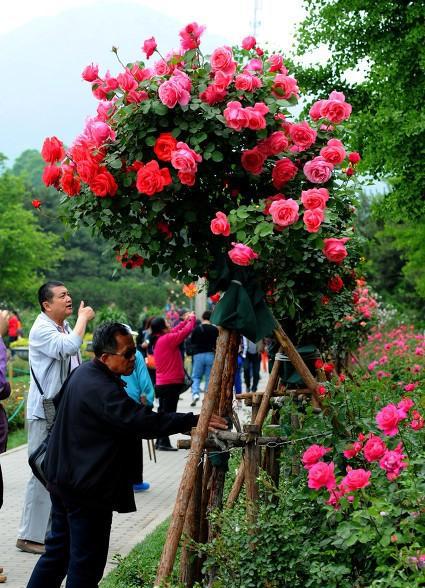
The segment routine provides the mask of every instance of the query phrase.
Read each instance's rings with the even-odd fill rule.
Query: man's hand
[[[78,317],[83,317],[88,322],[94,318],[95,316],[95,311],[89,306],[85,306],[84,301],[81,301],[80,304],[78,311]]]
[[[224,430],[228,430],[229,426],[227,420],[219,415],[213,414],[211,417],[209,424],[208,430],[211,432],[215,432],[219,429]]]
[[[8,333],[8,314],[9,314],[7,310],[4,310],[0,311],[0,336],[3,337]]]

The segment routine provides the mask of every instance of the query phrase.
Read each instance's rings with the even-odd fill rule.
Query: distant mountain
[[[95,113],[97,101],[92,97],[89,84],[81,79],[81,72],[86,65],[92,62],[98,63],[102,74],[109,68],[112,73],[118,73],[121,68],[111,50],[112,46],[118,46],[120,56],[124,63],[144,58],[140,48],[146,38],[154,35],[163,54],[179,45],[178,31],[183,27],[182,23],[144,6],[122,2],[83,7],[77,7],[53,17],[39,18],[9,33],[0,36],[0,69],[2,81],[2,91],[0,95],[0,149],[11,161],[27,148],[40,149],[45,136],[57,135],[68,145],[83,128],[85,118]],[[203,50],[208,51],[218,45],[225,43],[226,39],[206,33],[203,38]]]

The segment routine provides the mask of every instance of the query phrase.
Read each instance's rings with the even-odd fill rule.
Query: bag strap
[[[30,370],[37,387],[41,395],[44,396],[44,393],[37,379],[33,370],[32,366],[30,366]]]

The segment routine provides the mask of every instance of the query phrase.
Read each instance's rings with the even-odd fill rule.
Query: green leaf
[[[157,139],[153,136],[147,136],[145,140],[146,145],[151,146],[153,146],[155,144],[156,140]]]
[[[223,154],[219,151],[215,151],[212,153],[212,157],[213,161],[218,162],[220,162],[224,160],[224,158]]]
[[[169,111],[168,107],[163,104],[159,102],[154,102],[152,107],[155,114],[162,116],[168,113]]]

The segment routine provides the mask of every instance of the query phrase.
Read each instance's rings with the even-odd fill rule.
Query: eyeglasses
[[[124,357],[127,361],[128,360],[136,355],[136,349],[135,347],[129,349],[123,353],[113,352],[106,351],[105,353],[107,353],[111,355],[116,355]]]

